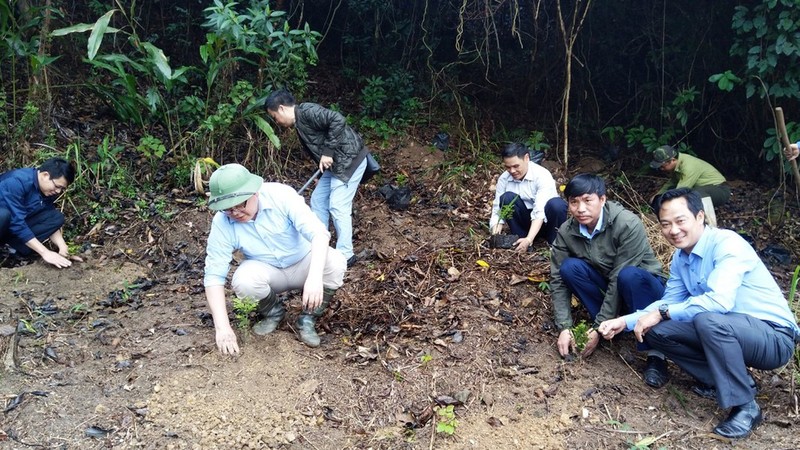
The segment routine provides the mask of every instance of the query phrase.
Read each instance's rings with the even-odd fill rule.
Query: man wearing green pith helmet
[[[670,178],[651,199],[651,205],[655,205],[657,200],[667,191],[674,188],[687,188],[697,191],[701,197],[710,197],[714,206],[721,206],[729,200],[731,193],[730,187],[727,185],[725,177],[713,166],[705,161],[685,153],[680,153],[674,148],[668,145],[663,145],[653,151],[653,160],[650,164],[651,168],[670,174]]]
[[[209,208],[217,212],[213,218],[206,250],[204,285],[207,299],[215,325],[217,346],[223,354],[238,354],[239,347],[228,317],[224,288],[233,252],[239,249],[245,258],[233,274],[231,285],[238,298],[250,297],[259,300],[257,311],[261,319],[252,327],[255,335],[265,335],[274,331],[286,314],[286,308],[276,295],[289,290],[302,288],[302,312],[295,323],[301,341],[312,348],[320,345],[320,339],[315,329],[316,322],[330,303],[336,290],[342,286],[347,261],[342,253],[330,246],[330,233],[306,204],[303,198],[290,187],[279,183],[268,183],[239,164],[226,164],[212,174],[209,184],[210,189]]]

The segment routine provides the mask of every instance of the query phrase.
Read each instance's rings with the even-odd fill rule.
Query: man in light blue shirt
[[[278,327],[286,312],[285,306],[277,297],[277,293],[302,288],[303,312],[295,324],[302,342],[311,347],[317,347],[321,341],[315,330],[316,322],[330,302],[336,290],[342,286],[347,261],[341,252],[329,247],[330,234],[300,196],[291,187],[277,183],[264,183],[263,179],[237,164],[229,164],[221,167],[213,173],[209,183],[211,194],[208,205],[210,209],[218,211],[213,218],[206,251],[204,284],[207,298],[215,326],[217,347],[224,354],[236,354],[239,350],[236,337],[228,318],[224,289],[233,252],[239,249],[246,259],[239,264],[232,278],[231,285],[238,298],[250,297],[259,300],[257,312],[263,318],[252,327],[256,335],[270,334]]]
[[[755,399],[756,387],[746,367],[769,370],[785,365],[793,355],[795,339],[800,333],[796,320],[776,282],[752,247],[736,232],[705,227],[703,205],[698,193],[687,188],[669,190],[662,196],[658,212],[663,235],[676,249],[672,260],[670,276],[663,297],[641,310],[625,316],[603,322],[598,331],[606,340],[625,330],[633,330],[638,340],[660,351],[699,382],[692,390],[702,396],[715,397],[721,408],[731,408],[729,415],[715,427],[714,432],[728,438],[744,438],[763,420],[760,408]]]

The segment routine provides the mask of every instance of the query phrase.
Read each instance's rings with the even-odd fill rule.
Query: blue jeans
[[[324,172],[311,195],[310,206],[312,210],[327,228],[331,217],[336,231],[336,248],[348,259],[354,255],[352,240],[353,231],[352,226],[352,203],[361,179],[365,171],[367,163],[366,157],[354,172],[348,182],[344,182],[333,176],[330,171]]]
[[[564,282],[571,292],[575,294],[588,311],[592,321],[594,321],[602,306],[607,288],[608,282],[597,270],[584,260],[577,258],[566,258],[561,265],[560,274]],[[619,273],[617,279],[617,290],[623,302],[622,309],[619,314],[634,312],[647,306],[662,297],[665,289],[665,285],[663,280],[642,269],[632,266],[626,266]],[[637,349],[647,351],[648,347],[644,344],[637,344]]]

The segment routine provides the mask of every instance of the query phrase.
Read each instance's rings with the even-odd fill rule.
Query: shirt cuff
[[[626,324],[626,331],[632,331],[635,327],[638,320],[642,315],[647,314],[648,311],[640,310],[633,313],[623,316],[623,318]]]
[[[689,321],[691,317],[687,310],[686,306],[681,304],[669,304],[669,316],[671,320],[683,322]]]

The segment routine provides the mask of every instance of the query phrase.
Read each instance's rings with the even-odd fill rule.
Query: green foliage
[[[538,285],[538,289],[543,292],[548,292],[550,289],[550,284],[546,281],[540,281]]]
[[[699,93],[694,86],[690,86],[679,90],[671,103],[663,108],[662,115],[666,120],[679,123],[682,129],[685,129],[690,118],[696,111],[693,104]]]
[[[612,143],[624,133],[627,146],[631,148],[641,146],[647,153],[651,153],[658,147],[662,145],[672,145],[681,152],[692,153],[691,148],[683,141],[676,143],[687,131],[688,125],[691,118],[698,113],[697,109],[694,105],[699,93],[693,85],[677,91],[673,100],[662,108],[660,114],[666,123],[659,132],[654,128],[641,125],[634,126],[625,130],[620,126],[608,126],[601,131]]]
[[[120,30],[109,26],[112,17],[119,10],[113,9],[104,14],[93,24],[82,23],[52,31],[51,36],[58,37],[78,33],[90,32],[87,42],[87,57],[83,60],[95,70],[95,81],[87,85],[101,98],[108,102],[120,120],[134,123],[140,126],[157,121],[170,127],[172,119],[169,115],[171,108],[166,96],[175,93],[176,87],[187,83],[186,73],[192,67],[183,67],[173,70],[162,50],[149,42],[141,40],[135,32],[129,33],[127,41],[131,48],[126,52],[101,53],[100,49],[107,34],[124,33]],[[112,78],[110,85],[106,81],[109,74]],[[114,42],[127,42],[115,39]],[[129,28],[135,30],[134,25]]]
[[[624,127],[620,126],[609,126],[601,129],[601,135],[605,137],[609,143],[615,144],[618,143],[619,139],[625,135]]]
[[[366,85],[362,88],[361,95],[361,101],[363,105],[363,110],[365,114],[372,116],[377,116],[383,112],[385,103],[387,102],[388,98],[385,87],[384,88],[385,82],[380,76],[374,76],[366,79]]]
[[[377,138],[384,142],[388,141],[393,136],[399,134],[399,131],[394,128],[384,119],[377,119],[364,116],[359,120],[358,129],[363,135],[369,138]]]
[[[546,141],[544,134],[544,132],[535,130],[531,131],[527,139],[522,142],[530,149],[537,151],[544,151],[550,149],[551,147]]]
[[[39,53],[40,43],[40,35],[36,32],[46,17],[55,18],[63,17],[61,10],[55,6],[39,5],[31,2],[27,3],[28,10],[26,14],[17,14],[15,2],[0,1],[0,58],[3,62],[3,66],[10,63],[12,72],[11,82],[16,95],[16,86],[20,78],[25,80],[25,74],[16,74],[17,61],[28,62],[27,68],[30,74],[39,75],[45,67],[59,59]]]
[[[154,162],[161,159],[164,156],[166,149],[163,143],[160,139],[149,134],[146,134],[140,138],[139,143],[136,148],[141,153],[147,158]]]
[[[420,357],[420,361],[422,365],[426,365],[433,360],[433,356],[429,353],[425,353]]]
[[[134,197],[137,192],[134,186],[134,180],[132,176],[132,172],[126,169],[121,163],[121,157],[125,149],[122,145],[117,144],[113,136],[106,135],[96,149],[97,160],[88,164],[89,172],[95,186],[104,186],[109,189],[116,190],[128,197]]]
[[[651,450],[651,446],[657,443],[658,437],[648,436],[637,441],[627,440],[628,450]],[[658,447],[658,450],[667,450],[667,447]]]
[[[519,195],[515,195],[514,199],[509,203],[500,208],[499,215],[500,219],[506,221],[512,217],[514,210],[514,206],[515,202],[519,199]]]
[[[584,321],[582,321],[572,327],[571,330],[575,343],[576,349],[580,352],[584,350],[587,344],[589,339],[588,335],[591,330],[591,326]]]
[[[732,20],[731,27],[735,35],[734,41],[730,49],[730,56],[744,59],[744,82],[747,97],[750,98],[758,92],[759,97],[789,98],[800,99],[800,15],[800,11],[795,0],[762,0],[751,6],[737,6]],[[714,76],[709,81],[718,83],[719,88],[725,90],[733,84],[739,84],[743,80],[730,75],[730,70]],[[726,77],[728,80],[719,85]]]
[[[436,410],[437,417],[436,426],[436,433],[443,433],[451,436],[455,433],[459,423],[455,417],[454,405],[449,405],[445,407],[437,407]]]
[[[40,114],[40,110],[35,104],[30,101],[27,101],[24,106],[23,113],[21,117],[13,127],[12,140],[15,142],[19,142],[24,140],[33,133],[38,127]]]
[[[405,173],[401,172],[398,172],[395,177],[395,181],[396,185],[400,187],[405,186],[408,182],[408,177]]]
[[[9,135],[9,118],[6,109],[8,105],[6,98],[6,92],[0,84],[0,137],[5,137]],[[6,144],[4,143],[0,145]]]
[[[321,37],[320,33],[311,30],[307,23],[300,29],[291,29],[283,11],[271,11],[268,0],[250,0],[247,7],[242,7],[238,2],[214,0],[214,5],[205,9],[206,21],[203,25],[211,31],[207,36],[207,43],[200,48],[202,61],[207,65],[206,77],[208,88],[215,84],[216,79],[226,71],[231,75],[234,65],[245,64],[255,66],[260,74],[265,77],[270,86],[285,86],[294,92],[303,92],[306,84],[308,65],[315,65],[317,61],[316,45]]]
[[[777,134],[775,127],[771,127],[766,130],[767,136],[763,144],[763,151],[764,157],[767,161],[771,161],[776,158],[779,158],[782,151],[783,145],[781,139]],[[800,136],[800,123],[794,122],[787,122],[786,127],[787,133],[790,138]],[[788,170],[788,162],[786,162],[786,170]]]
[[[376,75],[363,79],[364,86],[361,91],[360,99],[363,107],[363,115],[370,117],[391,120],[395,123],[406,123],[414,120],[422,105],[419,99],[413,96],[414,92],[414,77],[406,70],[400,67],[387,67],[383,69],[388,75],[384,77]]]
[[[734,87],[742,82],[741,78],[733,74],[731,70],[728,70],[723,73],[716,74],[709,76],[709,81],[717,84],[717,86],[720,90],[729,92],[733,90]]]
[[[98,223],[105,222],[114,222],[118,217],[116,211],[118,211],[119,205],[115,199],[106,204],[100,204],[102,203],[92,201],[88,203],[88,208],[90,212],[88,219],[89,225],[93,226]]]
[[[258,300],[248,296],[243,298],[235,297],[232,301],[232,306],[238,329],[248,329],[251,322],[250,317],[256,310],[258,306]]]
[[[73,305],[72,305],[69,310],[71,314],[82,314],[88,311],[88,308],[86,304],[82,303],[77,303]]]
[[[386,77],[375,75],[362,80],[364,84],[360,96],[362,110],[355,121],[360,132],[369,138],[376,138],[385,142],[392,136],[400,133],[402,129],[416,122],[418,114],[422,107],[421,101],[413,95],[414,91],[413,76],[407,71],[398,67],[384,69],[389,73]]]

